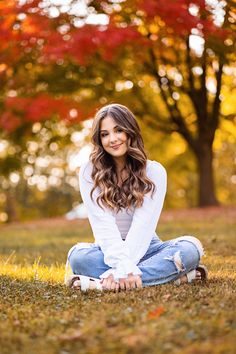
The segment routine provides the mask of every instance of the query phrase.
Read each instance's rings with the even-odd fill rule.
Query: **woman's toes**
[[[181,277],[180,278],[181,283],[187,283],[188,281],[187,277],[188,276],[184,275]]]
[[[75,289],[80,288],[80,281],[79,280],[75,280],[73,283],[73,288],[77,288]]]
[[[201,272],[196,270],[196,271],[195,275],[194,274],[193,277],[195,276],[195,278],[192,279],[192,281],[198,281],[202,280],[202,277]],[[180,279],[180,283],[183,284],[188,282],[188,277],[185,275],[183,275],[183,276],[178,279]],[[191,272],[193,272],[192,270]]]
[[[198,271],[196,271],[196,278],[197,280],[201,280],[201,273]]]
[[[89,289],[96,289],[96,285],[95,281],[91,279],[90,282]]]

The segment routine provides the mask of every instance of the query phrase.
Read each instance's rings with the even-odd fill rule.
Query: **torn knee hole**
[[[180,251],[178,251],[174,254],[175,255],[171,257],[167,257],[164,259],[173,260],[174,263],[178,271],[178,272],[185,271],[185,268],[182,262],[181,256],[180,255]]]
[[[184,271],[184,267],[180,256],[180,251],[178,251],[174,254],[173,259],[175,264],[179,272],[180,271]]]

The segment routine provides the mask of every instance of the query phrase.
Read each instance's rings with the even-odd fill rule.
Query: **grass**
[[[202,240],[206,250],[204,262],[209,268],[210,276],[209,281],[206,285],[189,284],[177,288],[171,284],[134,290],[129,292],[111,293],[91,291],[85,294],[63,287],[64,265],[68,249],[77,241],[92,241],[91,234],[87,221],[76,221],[70,222],[58,219],[0,226],[0,242],[1,246],[0,259],[0,353],[5,354],[57,354],[137,353],[187,353],[191,354],[204,353],[235,353],[236,324],[235,319],[235,241],[236,209],[230,208],[165,212],[159,224],[158,233],[164,241],[183,234],[194,234]]]

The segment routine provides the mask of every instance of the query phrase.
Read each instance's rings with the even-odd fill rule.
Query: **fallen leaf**
[[[148,313],[147,317],[149,318],[147,319],[151,319],[158,318],[165,310],[163,306],[160,306],[158,307],[154,310]]]

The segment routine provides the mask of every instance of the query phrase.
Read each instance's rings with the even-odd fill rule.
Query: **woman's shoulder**
[[[147,174],[149,177],[156,176],[161,176],[166,177],[167,175],[166,169],[165,168],[162,164],[157,161],[153,160],[147,160]]]
[[[147,172],[149,169],[149,171],[153,170],[155,171],[159,170],[166,171],[165,167],[159,162],[154,160],[149,160],[148,158],[147,163]]]
[[[89,160],[81,164],[80,169],[80,170],[85,171],[91,171],[92,169],[92,162]]]
[[[92,172],[92,165],[91,161],[87,161],[85,162],[80,166],[79,177],[80,181],[85,180],[83,181],[91,182],[92,180],[91,176]]]

